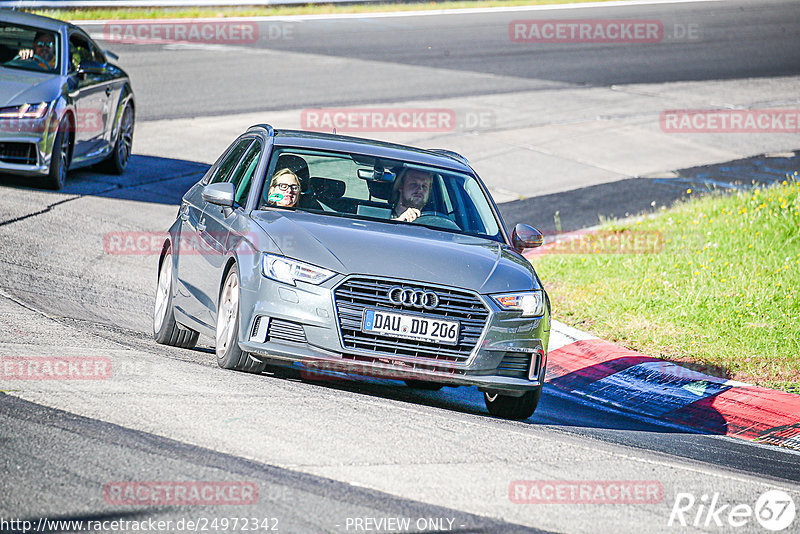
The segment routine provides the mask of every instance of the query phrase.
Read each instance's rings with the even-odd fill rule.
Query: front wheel
[[[538,388],[528,391],[519,397],[515,397],[498,393],[492,393],[484,392],[484,398],[487,409],[494,416],[514,420],[522,420],[532,416],[536,409],[542,393],[543,386],[541,384]]]
[[[264,363],[251,357],[247,352],[243,352],[238,345],[239,313],[239,280],[237,266],[233,265],[225,278],[220,295],[217,311],[216,332],[216,352],[218,364],[222,368],[259,374],[266,368]]]
[[[50,189],[59,190],[64,187],[68,171],[70,155],[70,143],[67,126],[68,122],[68,118],[66,116],[60,125],[55,138],[51,156],[49,172],[45,180],[45,185]]]

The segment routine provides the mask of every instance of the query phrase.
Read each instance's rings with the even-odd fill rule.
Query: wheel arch
[[[230,256],[226,262],[220,282],[218,292],[217,301],[218,303],[221,296],[223,287],[230,271],[233,266],[238,265],[238,261],[235,256]]]
[[[161,251],[159,255],[158,264],[158,269],[160,270],[165,257],[168,251],[172,249],[171,239],[165,239],[164,243],[163,243]]]
[[[119,130],[121,126],[122,116],[126,105],[130,105],[133,116],[133,122],[135,127],[136,107],[133,91],[129,83],[126,82],[121,91],[119,100],[117,104],[116,109],[111,138],[115,140],[119,134]]]
[[[74,109],[68,106],[65,110],[59,123],[65,122],[67,127],[67,133],[69,138],[68,149],[68,157],[69,161],[66,164],[68,169],[72,161],[75,144],[76,121]]]

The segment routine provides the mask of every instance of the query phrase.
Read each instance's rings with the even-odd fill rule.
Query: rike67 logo
[[[760,526],[767,530],[776,532],[786,530],[793,524],[796,514],[795,502],[789,494],[781,490],[768,490],[758,497],[753,506],[745,503],[733,503],[721,501],[719,493],[704,494],[698,499],[693,494],[681,492],[676,494],[675,501],[668,522],[668,526],[704,528],[721,528],[726,530],[744,528],[749,531],[755,529],[754,518]]]

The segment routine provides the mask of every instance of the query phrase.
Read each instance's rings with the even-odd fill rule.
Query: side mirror
[[[205,186],[202,192],[202,198],[207,202],[224,207],[233,207],[234,203],[235,188],[233,183],[226,182],[224,183],[213,183]]]
[[[525,249],[536,248],[542,245],[544,238],[542,233],[535,228],[524,224],[517,224],[514,229],[511,235],[512,245],[517,251],[521,252]]]
[[[106,65],[95,61],[89,60],[83,60],[78,67],[77,73],[80,75],[103,75],[106,71]]]

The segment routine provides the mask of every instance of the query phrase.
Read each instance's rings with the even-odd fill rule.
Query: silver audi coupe
[[[509,234],[484,184],[465,158],[447,150],[427,150],[346,136],[278,129],[256,124],[235,140],[203,177],[185,195],[159,257],[153,333],[158,343],[192,348],[201,332],[215,339],[218,364],[225,369],[259,373],[268,365],[291,366],[310,379],[361,375],[403,380],[411,387],[434,390],[442,387],[475,386],[482,392],[491,415],[519,420],[533,415],[542,392],[550,328],[550,301],[532,265],[520,253],[542,244],[542,233],[520,223]]]
[[[113,53],[102,50],[81,28],[62,21],[30,14],[0,9],[0,146],[0,173],[27,176],[43,182],[45,186],[55,189],[63,187],[69,170],[100,163],[108,173],[122,174],[130,158],[135,116],[134,95],[128,75],[108,59],[117,60]]]

